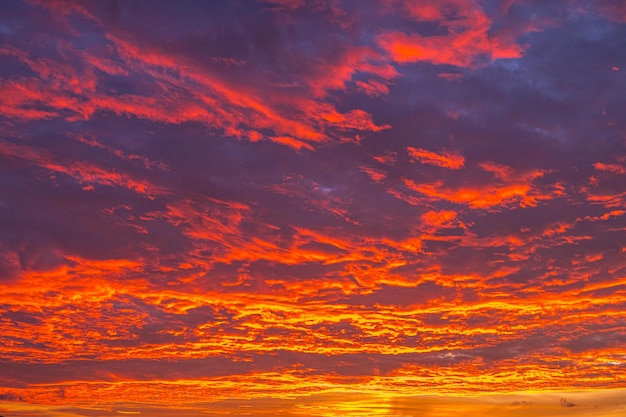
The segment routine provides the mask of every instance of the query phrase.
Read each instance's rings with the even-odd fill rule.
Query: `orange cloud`
[[[602,171],[609,172],[617,174],[626,174],[626,167],[617,164],[605,163],[598,162],[594,164],[594,168],[597,170]]]
[[[463,156],[457,153],[445,152],[439,154],[420,148],[407,147],[407,149],[411,157],[422,163],[446,168],[455,170],[463,167],[465,160]]]
[[[365,173],[370,177],[372,181],[376,182],[380,182],[387,177],[387,175],[384,171],[365,166],[360,166],[360,170]]]
[[[397,159],[397,152],[388,151],[381,155],[374,156],[374,160],[382,164],[390,165],[394,165],[396,163]]]
[[[587,194],[587,200],[591,202],[601,204],[607,208],[615,208],[619,209],[623,208],[626,203],[626,192],[622,193],[618,193],[612,194],[613,193],[603,194],[593,194],[591,193]]]
[[[435,36],[380,29],[361,37],[365,15],[348,16],[338,3],[279,0],[248,4],[285,19],[290,37],[305,36],[293,11],[308,16],[323,9],[350,40],[305,63],[281,79],[283,68],[263,67],[252,82],[236,75],[252,64],[244,59],[209,57],[201,61],[131,35],[105,25],[83,7],[59,1],[50,3],[64,29],[91,24],[97,31],[110,30],[101,50],[74,47],[55,37],[54,48],[65,59],[5,48],[0,53],[19,68],[13,79],[0,79],[0,111],[5,112],[0,152],[2,167],[0,266],[0,414],[85,415],[96,412],[184,415],[249,413],[260,416],[452,415],[479,411],[486,415],[620,414],[624,393],[567,397],[581,408],[563,410],[545,391],[530,405],[510,391],[570,390],[574,384],[587,389],[624,388],[626,295],[622,237],[626,197],[615,174],[624,174],[624,157],[593,164],[598,178],[575,195],[569,174],[536,166],[523,169],[491,162],[469,163],[459,152],[407,147],[404,137],[359,139],[385,129],[403,103],[387,103],[400,91],[383,100],[399,73],[394,64],[419,61],[474,67],[497,57],[522,53],[514,40],[504,37],[478,1],[444,0],[389,1],[378,3],[376,11],[402,11],[397,27],[437,28]],[[206,131],[252,142],[268,141],[285,146],[290,160],[276,161],[277,147],[227,141],[225,147],[191,147],[189,137],[206,139]],[[175,146],[169,135],[132,136],[186,123],[180,127],[182,156],[165,154]],[[214,152],[208,162],[185,157],[197,149]],[[477,394],[498,391],[508,394],[480,402]],[[133,84],[125,94],[109,78]],[[360,44],[379,41],[387,54]],[[138,128],[119,132],[113,122]],[[67,195],[80,197],[49,205]],[[355,98],[364,102],[364,109],[354,108]],[[461,398],[441,398],[441,394],[467,395]],[[463,128],[463,119],[447,121]],[[405,151],[413,165],[397,155]],[[419,177],[407,177],[419,166]]]
[[[431,228],[437,229],[445,227],[466,227],[463,223],[459,221],[458,217],[458,213],[452,210],[448,210],[436,211],[432,210],[423,214],[421,217],[424,224]]]
[[[625,210],[612,210],[610,211],[605,213],[599,216],[585,216],[585,220],[593,221],[597,221],[601,220],[605,221],[610,219],[612,217],[616,217],[623,216],[626,212]]]
[[[552,192],[544,193],[537,187],[533,185],[534,180],[543,176],[545,172],[538,170],[523,174],[518,174],[499,170],[495,173],[499,181],[489,184],[469,186],[445,186],[442,180],[431,183],[419,183],[406,178],[402,181],[410,189],[432,198],[466,205],[472,208],[488,209],[492,207],[518,205],[522,207],[529,207],[536,206],[539,201],[555,198]]]

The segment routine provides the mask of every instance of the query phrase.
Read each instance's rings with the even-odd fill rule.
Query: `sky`
[[[91,1],[0,1],[0,414],[6,417],[201,416],[405,416],[624,416],[626,404],[626,4],[621,0],[375,0]]]

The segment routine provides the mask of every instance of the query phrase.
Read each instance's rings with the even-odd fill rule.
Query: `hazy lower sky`
[[[116,1],[0,1],[0,414],[6,417],[197,416],[567,416],[626,416],[626,3],[620,0],[348,0]]]

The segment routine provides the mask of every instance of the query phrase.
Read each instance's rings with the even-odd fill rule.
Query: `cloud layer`
[[[347,415],[442,412],[425,394],[468,395],[521,391],[599,391],[626,388],[626,104],[622,93],[626,88],[626,8],[620,2],[572,0],[545,2],[519,0],[251,1],[223,2],[132,2],[13,1],[0,4],[0,411],[10,415],[102,415],[93,412],[197,415],[211,408],[227,415],[244,415],[243,407],[256,406],[261,415]],[[521,402],[501,413],[524,415]],[[471,407],[461,400],[440,400],[449,406]],[[350,403],[358,392],[365,404]]]

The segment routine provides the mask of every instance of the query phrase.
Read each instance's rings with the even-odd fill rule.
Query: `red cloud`
[[[48,170],[52,172],[65,174],[73,178],[80,184],[85,186],[84,190],[93,190],[93,184],[97,184],[106,186],[126,188],[127,189],[150,198],[163,194],[167,192],[162,188],[153,184],[149,181],[135,177],[129,173],[121,172],[116,172],[97,165],[86,162],[78,161],[64,161],[56,160],[47,152],[43,150],[39,150],[20,145],[7,142],[0,142],[0,155],[22,159],[32,164]]]
[[[314,143],[343,138],[347,132],[352,135],[368,131],[378,131],[389,127],[375,124],[370,114],[358,108],[342,112],[323,100],[329,90],[343,89],[356,71],[366,72],[379,79],[389,79],[398,75],[393,67],[383,62],[377,62],[378,54],[367,48],[355,47],[346,51],[342,59],[335,63],[320,62],[317,75],[311,75],[303,80],[314,94],[288,94],[279,86],[274,86],[267,80],[246,86],[226,81],[218,71],[203,67],[177,54],[166,52],[155,46],[140,44],[129,35],[107,33],[107,39],[113,46],[104,54],[88,50],[76,50],[64,42],[58,47],[82,65],[72,65],[49,58],[38,59],[14,48],[4,48],[0,52],[21,61],[37,74],[39,78],[23,76],[13,80],[0,80],[0,92],[3,96],[0,109],[6,117],[31,120],[63,117],[71,121],[91,118],[96,111],[107,111],[165,123],[201,122],[232,136],[257,141],[264,138],[298,149],[305,148],[312,149]],[[137,75],[150,76],[158,92],[125,94],[103,91],[96,88],[100,80],[100,73],[129,78]],[[385,84],[372,78],[367,85],[385,94]]]
[[[357,86],[368,95],[373,97],[386,95],[390,92],[388,86],[383,83],[373,80],[367,81],[369,82],[357,81],[356,84]]]
[[[384,32],[378,36],[378,42],[394,61],[402,63],[425,61],[435,64],[445,64],[466,67],[473,67],[477,62],[505,58],[520,58],[523,48],[508,37],[500,37],[490,33],[493,23],[478,3],[471,0],[445,0],[441,1],[421,0],[401,2],[403,6],[416,21],[427,22],[434,22],[446,28],[448,33],[444,35],[426,36],[416,33],[408,33],[396,31]]]

